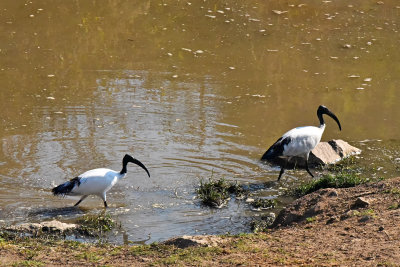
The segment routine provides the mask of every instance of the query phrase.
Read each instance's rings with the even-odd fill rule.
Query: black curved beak
[[[149,172],[145,166],[144,164],[143,164],[138,160],[134,158],[132,158],[131,157],[130,162],[135,164],[143,168],[147,173],[150,178],[150,174]]]
[[[335,120],[339,127],[339,128],[341,132],[341,125],[338,119],[334,113],[327,109],[325,113],[325,114],[329,116],[333,119]]]

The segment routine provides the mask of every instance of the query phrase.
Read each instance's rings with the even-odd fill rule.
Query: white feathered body
[[[297,156],[301,156],[306,157],[309,152],[316,147],[316,146],[320,141],[325,128],[325,124],[318,127],[312,126],[298,127],[291,130],[287,132],[282,136],[282,140],[283,140],[289,137],[290,138],[290,142],[284,145],[282,156],[288,156],[286,157]]]
[[[75,185],[69,194],[72,195],[98,195],[102,196],[108,191],[117,183],[119,179],[123,178],[127,174],[119,174],[121,173],[110,169],[101,168],[90,170],[78,176],[80,182],[75,184]]]
[[[106,192],[110,190],[118,181],[126,176],[127,170],[127,164],[130,162],[135,164],[143,168],[150,178],[150,174],[146,167],[138,160],[127,154],[123,157],[122,166],[122,170],[119,172],[110,169],[104,168],[99,168],[87,171],[80,175],[68,181],[57,186],[52,189],[52,193],[55,195],[59,195],[63,196],[67,195],[71,195],[75,196],[78,195],[82,196],[80,200],[74,205],[76,206],[80,204],[87,196],[92,195],[96,195],[103,199],[105,208],[107,208],[106,196]]]

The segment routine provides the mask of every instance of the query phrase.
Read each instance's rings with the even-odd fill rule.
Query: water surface
[[[0,218],[4,224],[52,219],[71,220],[84,214],[101,212],[102,201],[95,197],[86,199],[76,212],[65,212],[64,207],[73,205],[78,198],[55,199],[50,192],[52,187],[89,169],[103,167],[120,170],[123,154],[128,153],[142,161],[152,173],[150,179],[142,169],[132,165],[128,167],[128,176],[108,193],[109,211],[121,224],[124,235],[115,237],[116,241],[146,242],[161,241],[177,235],[196,234],[236,233],[249,230],[248,222],[259,213],[251,211],[246,203],[232,199],[226,208],[213,210],[201,206],[193,196],[201,178],[222,177],[253,185],[256,196],[277,197],[282,194],[282,189],[309,178],[305,171],[287,172],[281,184],[264,185],[278,177],[279,169],[260,163],[259,158],[271,144],[289,129],[297,126],[317,124],[316,109],[321,104],[328,106],[340,119],[344,131],[339,131],[335,123],[328,118],[323,140],[341,138],[364,150],[359,161],[369,169],[365,175],[391,177],[399,174],[400,157],[399,120],[400,115],[399,45],[400,5],[395,1],[292,1],[288,4],[280,1],[195,1],[17,1],[3,0],[0,4],[0,124]],[[280,197],[282,205],[290,200]]]

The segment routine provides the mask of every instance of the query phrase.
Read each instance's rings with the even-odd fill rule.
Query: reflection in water
[[[126,178],[109,193],[113,204],[110,210],[122,223],[126,240],[151,242],[182,234],[239,232],[249,230],[245,223],[254,212],[249,212],[246,204],[232,200],[227,208],[215,211],[202,208],[194,198],[194,189],[200,178],[219,177],[260,185],[258,195],[278,197],[284,188],[308,177],[304,172],[289,173],[281,184],[262,186],[266,182],[275,180],[279,170],[259,162],[260,155],[284,132],[298,125],[316,125],[315,110],[321,103],[333,109],[343,123],[343,132],[328,126],[323,139],[342,138],[363,149],[362,159],[365,165],[375,166],[368,174],[388,177],[398,174],[399,125],[395,119],[399,117],[398,38],[400,10],[396,1],[389,0],[382,4],[359,0],[294,2],[289,4],[279,1],[178,2],[174,1],[37,1],[23,2],[5,0],[1,2],[0,51],[1,148],[0,153],[0,219],[11,223],[25,221],[27,216],[34,220],[49,219],[53,210],[71,205],[77,200],[52,198],[50,188],[84,170],[105,166],[118,170],[121,156],[128,153],[144,162],[152,174],[150,180],[136,167],[131,167]],[[87,200],[88,212],[99,212],[97,199],[91,198]],[[79,215],[67,209],[62,218],[70,219]],[[360,142],[367,139],[383,141]]]

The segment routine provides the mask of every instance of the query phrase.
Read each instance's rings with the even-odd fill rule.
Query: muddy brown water
[[[123,235],[116,235],[115,242],[150,242],[164,240],[176,235],[234,233],[249,231],[248,221],[259,213],[250,210],[246,203],[232,199],[226,208],[214,210],[202,207],[194,197],[200,178],[222,177],[251,185],[256,197],[278,197],[283,205],[290,200],[280,197],[283,189],[310,177],[303,171],[288,172],[279,184],[264,184],[276,180],[279,169],[259,162],[260,155],[284,132],[296,126],[317,125],[316,109],[321,103],[327,106],[339,116],[343,129],[340,133],[335,122],[328,118],[323,140],[341,138],[362,149],[359,162],[369,167],[365,175],[391,177],[399,174],[400,156],[400,75],[400,4],[396,1],[244,1],[45,1],[25,1],[3,0],[0,4],[0,221],[4,224],[53,219],[72,220],[84,214],[96,214],[102,210],[101,200],[95,197],[85,200],[80,209],[63,208],[75,204],[76,198],[54,198],[49,191],[52,187],[89,169],[103,167],[120,170],[123,154],[129,153],[143,162],[151,172],[151,179],[137,166],[128,166],[128,176],[108,193],[109,211],[121,224]]]

